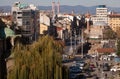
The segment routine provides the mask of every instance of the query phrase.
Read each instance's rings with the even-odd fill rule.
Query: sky
[[[37,6],[39,5],[42,6],[50,6],[53,1],[57,3],[59,1],[60,3],[60,5],[72,5],[72,6],[76,5],[91,6],[102,5],[102,4],[112,7],[120,7],[120,0],[4,0],[0,0],[0,6],[8,5],[13,6],[11,5],[15,2],[21,1],[19,2],[29,4],[31,3]]]

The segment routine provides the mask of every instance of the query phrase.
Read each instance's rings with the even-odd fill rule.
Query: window
[[[18,12],[18,14],[22,14],[22,12]]]
[[[28,21],[26,21],[26,25],[30,25],[30,22]]]
[[[13,11],[13,15],[17,14],[15,13],[17,12]]]
[[[22,17],[17,17],[18,19],[22,19]]]
[[[30,12],[23,12],[23,16],[29,16],[30,14]]]

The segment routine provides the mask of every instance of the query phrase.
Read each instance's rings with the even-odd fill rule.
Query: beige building
[[[90,30],[89,37],[91,39],[102,39],[103,38],[104,30],[107,29],[108,25],[104,22],[97,22],[92,26],[91,25]]]
[[[120,27],[120,14],[110,14],[109,16],[108,14],[109,20],[108,19],[108,24],[112,29],[112,30],[118,34],[119,36],[120,31],[119,33]]]
[[[40,34],[44,34],[44,32],[48,30],[48,26],[42,23],[40,23]]]

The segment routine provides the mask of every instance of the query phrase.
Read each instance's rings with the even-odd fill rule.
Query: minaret
[[[60,4],[58,0],[57,7],[57,14],[61,13],[60,12]]]
[[[52,2],[52,12],[54,16],[55,14],[55,2]]]

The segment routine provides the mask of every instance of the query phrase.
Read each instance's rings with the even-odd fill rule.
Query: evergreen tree
[[[118,39],[117,42],[117,55],[120,56],[120,39]]]

